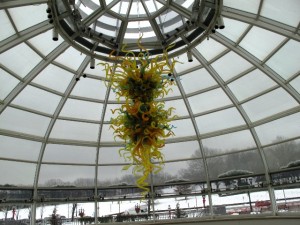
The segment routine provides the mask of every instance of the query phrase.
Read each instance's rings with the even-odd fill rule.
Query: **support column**
[[[36,219],[36,202],[34,201],[31,206],[30,219],[30,225],[35,225]]]

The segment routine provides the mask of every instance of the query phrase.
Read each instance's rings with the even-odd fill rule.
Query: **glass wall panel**
[[[24,111],[8,107],[5,110],[1,115],[0,118],[0,128],[5,129],[12,131],[20,132],[39,136],[44,136],[50,122],[50,118],[49,118]]]
[[[300,71],[300,66],[298,60],[300,57],[300,43],[296,41],[292,40],[289,40],[286,44],[269,59],[266,63],[266,65],[267,65],[277,73],[284,79],[288,79],[288,78]]]
[[[213,63],[211,65],[224,81],[226,81],[231,78],[250,68],[252,65],[247,61],[232,51],[231,51]],[[232,62],[235,62],[235,66],[230,66]]]
[[[171,137],[173,136],[169,137],[170,138],[183,137],[196,135],[195,130],[192,123],[191,119],[184,119],[180,120],[175,120],[170,122],[171,126],[173,126],[175,127],[171,130],[174,132],[175,136]]]
[[[249,117],[251,121],[256,121],[275,114],[289,109],[298,106],[298,104],[286,91],[281,88],[278,88],[278,89],[256,98],[242,105],[244,109]]]
[[[275,189],[275,196],[278,209],[278,212],[281,213],[291,213],[289,212],[295,213],[299,213],[300,211],[299,199],[299,195],[300,189],[296,187],[297,188],[281,188]]]
[[[50,135],[50,138],[67,139],[79,140],[90,141],[96,141],[98,136],[99,130],[99,125],[97,124],[86,123],[62,120],[56,120]]]
[[[121,155],[119,154],[119,150],[123,147],[119,146],[121,147],[101,147],[99,151],[99,161],[98,159],[99,164],[103,164],[118,163],[130,163],[129,161],[125,161],[124,157],[123,159],[123,154],[124,152],[120,151]]]
[[[124,170],[123,167],[125,166],[119,166],[115,165],[117,166],[98,166],[98,184],[101,186],[118,186],[135,185],[136,181],[136,177],[132,174],[132,171],[133,167],[128,168],[130,169]]]
[[[62,189],[38,189],[37,194],[38,192],[38,198],[42,198],[45,201],[56,201],[54,200],[61,201],[69,200],[71,201],[86,200],[89,198],[94,196],[94,190],[92,189],[81,189],[83,190],[77,189],[70,189],[64,188]]]
[[[25,6],[12,8],[8,9],[9,12],[19,32],[25,29],[35,25],[41,22],[46,20],[46,13],[47,5],[45,4],[37,4],[35,5]]]
[[[103,100],[105,99],[106,89],[105,83],[102,81],[100,81],[88,78],[81,78],[80,81],[77,82],[71,94],[72,95],[83,97],[91,98],[99,100]]]
[[[64,54],[61,55],[56,58],[55,61],[56,62],[60,63],[60,64],[68,67],[74,70],[75,71],[79,68],[86,56],[72,47],[70,47],[66,50],[65,50]]]
[[[300,95],[300,76],[298,76],[298,77],[291,81],[290,84]]]
[[[207,111],[218,108],[223,106],[230,105],[233,103],[231,101],[222,89],[221,90],[220,88],[197,95],[187,98],[191,106],[193,113],[195,114]]]
[[[123,142],[123,140],[118,137],[115,137],[114,132],[114,131],[110,126],[110,124],[104,124],[102,125],[101,142],[105,141],[103,142],[112,142],[119,141]]]
[[[196,141],[190,141],[186,142],[182,142],[167,144],[163,147],[162,152],[164,155],[164,157],[165,161],[172,160],[182,159],[193,158],[197,155],[196,151],[199,151],[199,143]]]
[[[0,174],[0,186],[33,186],[35,171],[36,173],[36,164],[32,163],[25,163],[21,162],[9,161],[0,160],[0,171],[2,171]]]
[[[202,144],[203,144],[206,156],[211,156],[220,154],[229,153],[241,150],[254,148],[257,146],[256,145],[252,136],[249,130],[245,130],[243,131],[237,132],[218,136],[210,138],[204,139],[202,140]]]
[[[36,161],[38,158],[41,146],[41,143],[18,138],[14,138],[5,136],[0,136],[0,157],[16,159],[25,160],[32,160]]]
[[[40,56],[33,51],[30,47],[23,43],[20,44],[0,54],[0,60],[3,65],[18,75],[23,78],[24,77],[42,60]]]
[[[248,191],[244,193],[225,193],[217,195],[212,195],[212,199],[214,207],[214,213],[217,215],[237,215],[252,214],[271,213],[270,202],[269,196],[267,191],[253,192]]]
[[[51,89],[64,93],[66,90],[72,79],[74,75],[71,73],[58,67],[51,64],[49,64],[44,70],[39,73],[37,77],[33,80],[33,82],[44,86]]]
[[[240,78],[231,83],[228,84],[228,86],[234,94],[236,98],[240,101],[259,93],[272,87],[276,85],[277,84],[262,72],[257,69]]]
[[[241,175],[237,177],[233,177],[229,178],[224,175],[222,176],[224,177],[217,179],[219,180],[211,182],[212,192],[218,192],[231,191],[244,189],[243,190],[247,189],[260,188],[261,188],[265,186],[266,180],[264,175]]]
[[[243,119],[241,115],[236,108],[232,108],[212,113],[201,116],[195,118],[200,133],[207,133],[215,131],[229,128],[242,125],[245,125],[245,121]]]
[[[176,108],[173,111],[172,116],[175,115],[180,117],[182,116],[186,116],[190,114],[188,112],[186,106],[183,100],[181,99],[178,100],[166,101],[165,102],[165,109],[168,109],[174,107],[172,108]]]
[[[221,175],[226,172],[231,171],[236,171],[245,170],[254,173],[264,173],[264,167],[260,156],[257,150],[252,150],[254,151],[250,151],[240,152],[232,154],[221,156],[210,158],[207,159],[208,168],[210,177],[212,179],[216,179]]]
[[[1,24],[2,28],[1,26],[0,41],[1,41],[9,37],[15,33],[15,32],[12,25],[11,24],[7,15],[5,11],[6,10],[0,10],[0,18]]]
[[[299,187],[300,179],[300,171],[299,167],[294,168],[292,167],[288,168],[285,169],[280,172],[276,172],[271,174],[272,185],[276,187],[277,186],[295,187]]]
[[[246,36],[239,45],[247,51],[256,57],[260,60],[262,60],[266,58],[285,38],[285,37],[269,31],[268,30],[257,27],[254,26],[247,34]]]
[[[213,86],[217,84],[216,82],[207,71],[206,69],[200,69],[186,74],[182,76],[180,76],[181,82],[186,94],[188,94],[197,91]]]
[[[173,59],[178,61],[178,63],[176,63],[175,69],[177,73],[179,73],[191,68],[196,67],[194,66],[199,66],[200,64],[200,62],[194,58],[195,59],[191,62],[188,62],[188,59],[186,54],[183,54]],[[176,28],[175,26],[174,30]]]
[[[250,25],[236,20],[225,18],[224,19],[224,23],[226,27],[234,27],[234,29],[218,29],[215,31],[223,35],[227,38],[234,42],[236,42],[240,37],[246,30],[248,27]]]
[[[5,71],[0,68],[0,100],[4,100],[11,91],[16,87],[19,82],[19,80],[18,80],[9,74]]]
[[[43,157],[43,162],[49,162],[70,163],[87,163],[94,164],[95,162],[96,152],[96,148],[92,147],[78,146],[63,145],[51,144],[47,144]]]
[[[95,65],[96,65],[94,69],[91,69],[89,65],[85,68],[84,72],[87,76],[88,77],[90,75],[98,76],[104,78],[106,77],[106,73],[104,64],[108,62],[105,62],[101,60],[95,59]],[[108,65],[112,66],[112,63],[108,63]]]
[[[65,104],[60,114],[60,116],[67,117],[80,118],[78,119],[83,118],[89,120],[95,120],[100,121],[101,117],[103,105],[104,104],[91,102],[86,101],[82,101],[73,99],[68,99]]]
[[[204,56],[207,61],[209,61],[227,49],[225,46],[216,41],[212,39],[206,40],[206,39],[200,43],[196,48],[200,53],[203,57]]]
[[[194,181],[204,181],[206,176],[205,175],[203,160],[201,159],[196,159],[194,160],[190,160],[174,162],[166,162],[163,168],[158,174],[154,174],[153,177],[154,184],[164,184],[173,182]],[[201,153],[197,153],[196,158]]]
[[[111,121],[112,118],[116,118],[119,114],[119,111],[115,111],[114,115],[113,112],[113,110],[119,109],[121,106],[121,104],[108,104],[107,103],[106,108],[105,114],[104,121]]]
[[[14,104],[22,106],[31,109],[46,113],[53,114],[55,111],[62,97],[51,93],[29,85],[27,85],[17,97],[13,100],[12,104]]]
[[[33,197],[33,190],[27,189],[29,190],[23,189],[19,189],[15,190],[11,189],[6,189],[6,190],[1,188],[0,193],[0,200],[5,199],[5,201],[6,203],[11,202],[15,202],[12,204],[15,204],[17,202],[25,201],[25,202],[29,200]],[[1,215],[0,217],[1,219]]]
[[[296,113],[296,114],[291,115],[262,125],[254,128],[256,131],[261,143],[264,145],[269,144],[275,141],[279,138],[285,139],[289,138],[298,137],[299,135],[300,113]]]
[[[122,97],[118,99],[117,98],[116,94],[111,88],[109,95],[109,102],[114,101],[118,101],[118,103],[121,101],[125,101],[125,99],[126,98]]]
[[[291,26],[297,27],[299,22],[300,18],[299,14],[297,10],[299,7],[299,1],[295,0],[284,1],[276,0],[265,0],[261,12],[262,17],[266,17],[279,22],[287,24]],[[273,6],[276,5],[276,7]]]
[[[245,2],[241,0],[235,1],[237,0],[224,0],[224,6],[227,6],[236,9],[248,12],[255,14],[258,12],[259,4],[260,4],[260,0],[251,1],[249,2]]]
[[[176,97],[181,96],[181,94],[177,85],[175,84],[169,87],[171,88],[171,89],[167,95],[165,95],[163,99],[170,97]]]
[[[268,147],[264,148],[264,153],[265,153],[268,166],[271,171],[276,171],[284,168],[288,166],[288,164],[298,160],[300,160],[300,155],[299,157],[300,149],[300,140],[298,139],[296,140],[282,143],[278,144]],[[283,140],[282,138],[278,137],[274,141],[274,142],[278,142]]]
[[[83,166],[73,165],[75,166],[67,165],[58,165],[42,164],[40,169],[39,180],[38,182],[39,186],[48,187],[68,186],[69,187],[84,187],[88,186],[89,187],[94,186],[95,170],[95,166]]]
[[[63,38],[59,37],[57,41],[53,41],[52,39],[53,37],[52,33],[52,29],[50,30],[45,32],[28,40],[29,43],[31,44],[45,56],[46,56],[51,52],[63,42]]]

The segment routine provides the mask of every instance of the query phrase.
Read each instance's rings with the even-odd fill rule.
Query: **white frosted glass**
[[[113,142],[117,141],[122,142],[124,141],[118,137],[115,137],[114,132],[114,131],[110,126],[110,124],[103,124],[102,129],[101,138],[101,142]]]
[[[32,38],[29,40],[27,41],[31,44],[45,56],[46,56],[63,42],[63,40],[60,36],[58,40],[59,41],[53,41],[52,38],[52,29],[50,30]]]
[[[245,122],[240,114],[236,108],[232,108],[224,110],[198,117],[196,117],[196,122],[200,133],[207,133],[219,130],[225,129],[242,125],[245,125]]]
[[[207,92],[188,98],[189,103],[190,103],[193,113],[195,114],[199,113],[218,108],[224,106],[233,104],[232,103],[230,99],[229,99],[222,89],[219,88],[214,90]]]
[[[0,54],[0,61],[4,66],[8,68],[19,76],[24,77],[42,60],[33,50],[26,45],[26,44],[22,43]]]
[[[57,120],[51,132],[50,137],[50,138],[67,139],[77,140],[90,141],[97,141],[98,134],[99,130],[99,125],[97,124],[93,124],[80,122]]]
[[[137,16],[137,15],[141,16],[142,14],[146,14],[145,11],[145,10],[141,2],[139,1],[135,1],[135,3],[134,1],[131,7],[130,14],[130,15],[134,15]]]
[[[101,164],[118,163],[126,163],[126,162],[122,155],[122,151],[120,156],[119,151],[122,148],[120,147],[101,147],[99,151],[99,155],[98,162]],[[129,162],[128,160],[127,163]]]
[[[57,180],[69,186],[72,185],[80,186],[84,186],[84,184],[79,182],[80,179],[89,179],[94,180],[95,174],[95,167],[93,166],[80,166],[58,165],[50,165],[42,164],[40,172],[39,180],[38,182],[39,186],[43,186],[47,185],[48,187],[47,183],[51,183],[51,180]]]
[[[203,145],[206,153],[206,156],[210,156],[214,155],[219,154],[234,152],[240,150],[248,149],[256,147],[253,137],[248,129],[243,131],[237,132],[232,133],[209,138],[202,140]]]
[[[46,113],[53,114],[55,111],[61,99],[61,96],[59,96],[32,86],[28,85],[21,92],[13,101],[12,104],[20,105],[21,106]]]
[[[249,1],[239,0],[224,0],[223,4],[225,5],[223,6],[229,6],[227,7],[233,8],[244,11],[249,12],[255,14],[258,12],[259,4],[260,4],[260,0],[253,0]]]
[[[179,73],[186,70],[194,67],[200,65],[200,62],[194,57],[193,56],[193,60],[192,62],[188,62],[188,59],[186,54],[183,54],[178,57],[177,57],[173,59],[178,61],[175,65],[175,69],[177,73]]]
[[[300,57],[300,43],[296,41],[292,40],[291,40],[285,44],[277,53],[268,60],[266,64],[277,73],[282,77],[285,79],[287,79],[291,76],[300,71],[300,65],[299,61]]]
[[[232,170],[245,170],[250,171],[254,173],[264,173],[264,168],[263,163],[258,151],[256,150],[252,150],[254,151],[244,151],[217,157],[208,158],[207,161],[210,179],[217,179],[219,175],[223,174],[225,172]]]
[[[0,100],[4,100],[11,91],[18,85],[19,82],[20,81],[13,77],[5,71],[0,68]]]
[[[24,111],[8,107],[1,115],[0,118],[0,128],[23,133],[39,136],[44,136],[49,124],[50,120],[50,118],[49,118]]]
[[[285,37],[269,31],[258,27],[253,27],[247,34],[246,36],[239,45],[246,50],[259,59],[262,60],[270,54],[285,38]]]
[[[180,77],[181,82],[186,94],[188,94],[197,91],[213,86],[217,84],[216,82],[208,72],[207,70],[202,68],[202,69],[197,70],[184,75]]]
[[[174,160],[191,158],[195,151],[199,150],[199,143],[196,141],[190,141],[188,142],[182,142],[167,144],[164,146],[161,152],[164,154],[164,158],[166,161],[169,160]]]
[[[225,81],[235,76],[248,69],[253,65],[251,64],[240,56],[235,53],[231,51],[218,60],[211,64],[212,66],[221,77],[224,81]]]
[[[60,92],[63,93],[65,92],[73,77],[73,74],[69,72],[51,64],[38,74],[33,81],[35,83],[42,85],[46,87]]]
[[[86,56],[72,47],[70,47],[65,51],[60,55],[60,56],[55,59],[55,61],[76,71],[79,68]]]
[[[113,118],[114,118],[118,116],[119,115],[119,111],[115,111],[114,115],[112,111],[113,110],[117,109],[121,107],[121,104],[107,104],[105,114],[104,121],[110,121],[112,117]]]
[[[180,120],[175,120],[170,122],[170,125],[175,127],[172,130],[175,135],[168,138],[174,138],[181,137],[192,136],[196,135],[195,130],[192,123],[191,119],[184,119]]]
[[[284,0],[286,1],[278,0],[264,0],[263,5],[261,12],[261,15],[268,18],[287,24],[291,26],[297,27],[299,23],[300,19],[299,9],[300,7],[300,1],[298,0]]]
[[[157,1],[156,0],[154,4],[154,0],[149,0],[144,2],[146,3],[145,5],[150,13],[154,13],[155,12],[162,7],[162,4],[161,4]]]
[[[5,136],[0,136],[0,157],[16,159],[25,160],[34,160],[34,161],[38,159],[39,154],[42,143],[38,142],[31,141],[23,139],[14,138]]]
[[[1,41],[9,37],[14,34],[15,34],[15,32],[12,25],[11,24],[4,10],[0,10],[0,19],[1,23],[0,30],[0,41]]]
[[[128,182],[127,180],[126,184],[130,185],[134,185],[135,183],[135,179],[132,174],[132,167],[127,170],[123,170],[123,166],[99,166],[98,169],[98,181],[100,181],[100,185],[102,186],[119,185],[122,183],[123,183],[122,178],[127,177],[132,177],[132,179]],[[104,181],[104,184],[101,183]]]
[[[94,164],[95,162],[96,152],[96,148],[92,147],[78,146],[62,145],[52,144],[48,144],[46,147],[43,157],[43,162],[49,162],[70,163],[87,163]]]
[[[59,116],[71,117],[76,118],[83,118],[89,120],[95,120],[99,121],[101,117],[103,105],[104,104],[91,102],[76,100],[72,99],[68,99],[63,108]]]
[[[286,139],[295,137],[299,137],[300,112],[292,115],[285,117],[279,119],[262,125],[257,127],[255,127],[255,129],[260,140],[263,145],[272,143],[273,142],[277,139],[279,138]]]
[[[289,109],[298,106],[297,102],[285,91],[281,88],[280,88],[273,91],[248,102],[242,105],[249,117],[250,117],[251,121],[255,121],[275,114]]]
[[[234,42],[236,42],[245,31],[249,25],[245,23],[236,20],[225,18],[223,18],[224,22],[226,28],[224,29],[218,29],[215,31],[223,35]],[[232,27],[234,27],[234,29],[229,29]]]
[[[71,95],[83,97],[91,98],[99,100],[104,100],[105,98],[107,86],[106,88],[104,81],[100,81],[88,78],[81,78],[80,81],[77,82],[71,94]]]
[[[106,73],[104,65],[101,64],[103,63],[107,63],[101,60],[95,59],[95,67],[94,69],[90,69],[90,66],[88,65],[85,70],[84,72],[88,77],[89,73],[91,75],[93,75],[105,78],[106,77]],[[112,66],[112,63],[109,63],[110,66]]]
[[[240,101],[256,94],[263,91],[276,85],[277,84],[266,75],[262,72],[257,69],[240,78],[229,84],[228,86],[234,94],[236,98]]]
[[[300,76],[298,76],[298,77],[291,81],[290,84],[300,95]]]
[[[0,174],[0,185],[7,185],[28,186],[33,186],[34,177],[36,168],[36,164],[30,163],[25,163],[9,161],[4,161],[0,160],[0,171],[2,171]]]
[[[205,39],[205,40],[201,42],[202,43],[195,47],[200,53],[200,54],[204,56],[207,61],[209,61],[227,49],[225,46],[216,41],[212,39],[208,39],[210,40]]]
[[[189,115],[186,107],[183,100],[180,99],[180,100],[165,101],[165,109],[168,109],[172,107],[175,108],[172,114],[172,116],[174,115],[181,116],[185,116]]]
[[[25,29],[35,25],[43,21],[47,20],[47,15],[46,11],[47,7],[47,4],[37,4],[35,5],[25,6],[21,7],[17,7],[8,9],[9,12],[19,32]]]
[[[167,95],[165,95],[163,99],[170,97],[176,97],[181,96],[178,86],[174,83],[175,84],[170,86],[171,90],[169,91]]]

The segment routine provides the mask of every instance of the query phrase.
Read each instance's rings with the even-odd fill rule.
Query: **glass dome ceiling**
[[[281,1],[269,0],[242,1],[224,0],[220,12],[224,19],[225,29],[217,29],[215,33],[210,32],[204,22],[201,26],[205,31],[189,43],[185,40],[192,32],[186,32],[173,41],[184,41],[184,45],[175,50],[178,63],[175,68],[176,84],[171,93],[158,101],[164,101],[168,107],[175,106],[178,117],[173,123],[175,136],[167,139],[163,152],[166,162],[163,171],[151,180],[154,185],[182,179],[194,182],[210,182],[219,179],[220,174],[233,170],[247,170],[254,174],[266,176],[268,182],[270,173],[279,171],[289,163],[300,159],[300,20],[300,2],[296,0]],[[105,70],[99,63],[104,62],[107,52],[92,53],[97,46],[106,46],[102,43],[95,42],[92,51],[80,43],[74,44],[60,29],[58,41],[52,41],[53,24],[49,23],[46,11],[48,5],[46,0],[18,0],[0,2],[0,172],[0,185],[37,188],[57,186],[96,187],[123,184],[135,185],[130,172],[121,169],[127,164],[118,152],[123,143],[120,139],[114,140],[113,132],[110,128],[111,110],[118,108],[122,102],[118,102],[114,92],[105,85]],[[113,38],[121,44],[128,43],[134,50],[137,37],[143,32],[143,43],[151,49],[161,48],[162,41],[167,41],[166,34],[173,34],[174,29],[183,26],[193,15],[193,0],[187,0],[112,0],[75,0],[75,4],[86,25],[93,30]],[[209,9],[214,9],[215,1],[198,1]],[[89,63],[93,53],[96,57],[96,69],[90,69]],[[193,62],[188,62],[186,52],[189,48],[193,56]]]

